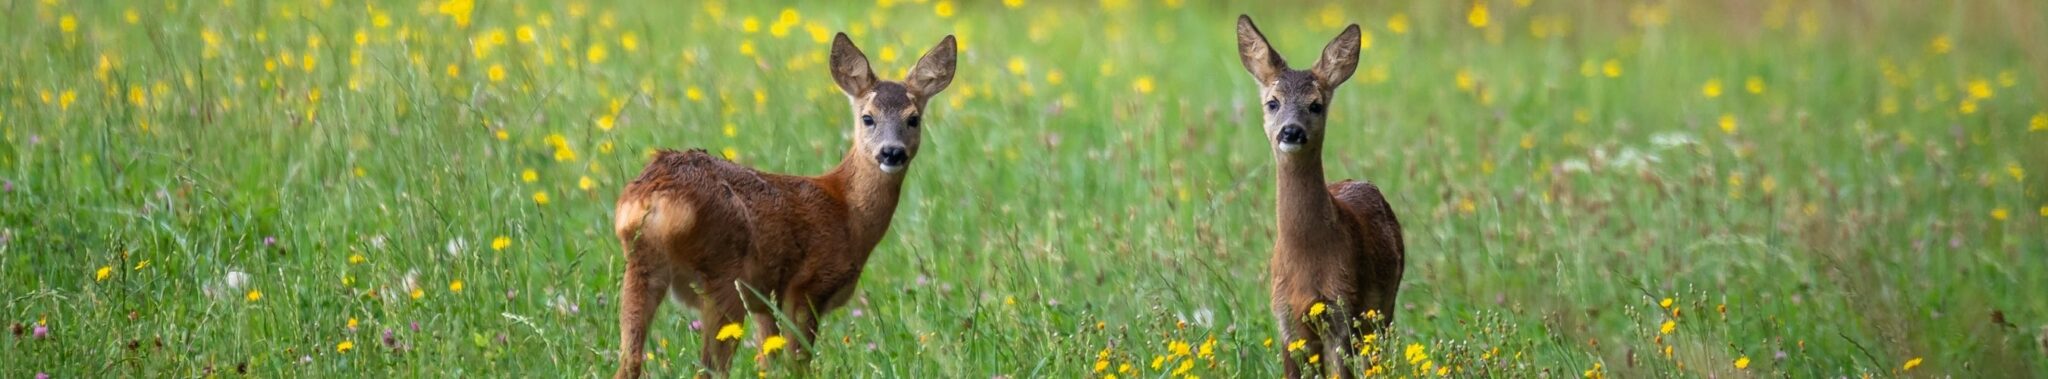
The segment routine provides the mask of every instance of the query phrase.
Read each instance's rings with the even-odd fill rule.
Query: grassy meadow
[[[868,263],[856,300],[826,318],[813,369],[827,377],[1278,377],[1282,350],[1267,303],[1266,264],[1274,237],[1274,159],[1260,129],[1255,86],[1236,56],[1234,17],[1249,12],[1294,66],[1305,67],[1342,27],[1358,22],[1366,31],[1359,73],[1336,93],[1324,157],[1330,179],[1368,179],[1383,188],[1405,227],[1408,266],[1395,327],[1355,360],[1375,375],[1405,377],[2048,377],[2048,13],[2042,1],[1611,1],[1497,0],[1444,2],[912,0],[862,2],[652,1],[0,0],[0,325],[0,377],[608,377],[616,367],[620,248],[612,233],[612,201],[655,149],[703,148],[765,171],[816,175],[838,163],[849,143],[851,117],[825,66],[831,34],[847,31],[886,79],[896,79],[945,34],[961,38],[957,80],[932,102],[923,143],[890,232]],[[651,376],[697,373],[695,312],[669,301],[649,338]],[[736,356],[734,375],[787,376],[790,368],[750,342]]]

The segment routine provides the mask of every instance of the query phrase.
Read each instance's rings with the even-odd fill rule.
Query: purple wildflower
[[[38,324],[33,327],[32,336],[37,339],[42,339],[47,338],[49,334],[49,330],[47,326],[43,324]]]

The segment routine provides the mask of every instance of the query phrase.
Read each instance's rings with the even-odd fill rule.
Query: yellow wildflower
[[[1910,371],[1916,368],[1922,364],[1923,359],[1919,357],[1915,357],[1905,362],[1902,368],[1902,371]]]
[[[779,335],[772,335],[765,338],[762,343],[760,355],[765,355],[770,354],[785,347],[787,344],[787,339]]]
[[[1745,356],[1741,356],[1733,362],[1734,367],[1738,369],[1745,369],[1749,366],[1750,362],[1749,358]]]
[[[501,251],[511,246],[512,240],[507,236],[499,236],[494,238],[491,244],[492,251]]]
[[[103,266],[96,271],[95,278],[96,281],[103,281],[107,279],[111,274],[112,270],[112,266]]]
[[[1473,28],[1485,28],[1489,22],[1489,13],[1485,2],[1481,1],[1474,2],[1467,15],[1467,20]]]
[[[255,302],[260,300],[263,296],[261,292],[257,290],[252,289],[246,293],[245,297],[248,302]]]
[[[456,293],[460,293],[464,288],[464,282],[458,279],[450,282],[448,286],[450,291]]]
[[[544,206],[549,204],[550,198],[547,192],[543,191],[537,191],[532,195],[532,199],[536,205]]]
[[[735,322],[733,323],[728,323],[720,328],[715,337],[716,340],[736,340],[744,336],[744,329],[739,323]]]
[[[344,340],[336,345],[336,349],[337,353],[347,353],[354,349],[354,345],[352,341],[348,340]]]
[[[1313,317],[1322,315],[1326,310],[1326,305],[1322,302],[1319,302],[1312,304],[1308,311],[1309,316]]]

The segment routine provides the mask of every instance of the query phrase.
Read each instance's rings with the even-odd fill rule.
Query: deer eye
[[[913,115],[906,120],[906,124],[912,128],[916,128],[920,126],[921,116]]]
[[[1320,103],[1312,103],[1308,106],[1308,110],[1312,113],[1317,114],[1322,114],[1324,111],[1324,105]]]
[[[1276,98],[1273,100],[1268,100],[1265,104],[1268,111],[1277,111],[1279,107],[1279,103]]]
[[[861,118],[861,122],[866,126],[874,126],[875,124],[874,120],[871,116],[867,115],[863,115]]]

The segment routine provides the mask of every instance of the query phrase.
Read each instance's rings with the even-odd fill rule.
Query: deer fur
[[[886,233],[897,205],[908,164],[914,159],[920,142],[920,123],[927,101],[950,84],[956,65],[956,40],[950,35],[925,54],[902,82],[878,81],[864,54],[842,32],[834,39],[829,64],[836,84],[846,93],[853,109],[854,143],[837,167],[814,178],[760,172],[700,151],[660,151],[619,197],[615,211],[616,234],[623,246],[626,263],[620,300],[620,379],[640,376],[649,324],[666,294],[698,310],[703,325],[701,367],[717,376],[727,372],[737,341],[716,339],[718,329],[751,313],[756,320],[746,333],[757,340],[782,333],[773,314],[777,310],[790,321],[794,334],[786,336],[801,368],[808,357],[807,347],[816,341],[820,316],[849,300],[866,261]]]
[[[1238,20],[1238,47],[1244,66],[1258,82],[1260,107],[1264,110],[1264,129],[1277,161],[1277,238],[1271,260],[1271,305],[1285,342],[1305,341],[1306,351],[1294,354],[1282,351],[1286,377],[1302,377],[1301,364],[1308,355],[1321,354],[1323,376],[1350,378],[1353,374],[1343,358],[1355,356],[1360,334],[1377,334],[1391,325],[1404,262],[1405,249],[1398,220],[1380,190],[1371,183],[1349,180],[1326,184],[1321,155],[1324,145],[1324,126],[1334,90],[1355,72],[1359,56],[1360,28],[1352,24],[1326,46],[1319,60],[1307,71],[1291,70],[1247,15]],[[1316,304],[1323,304],[1323,314],[1310,316]]]

